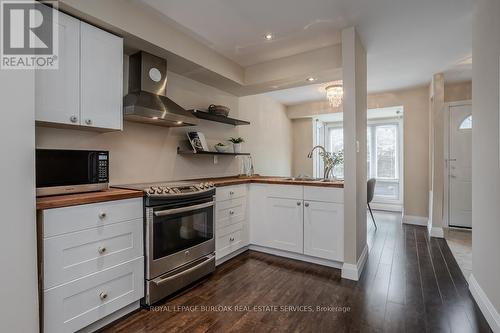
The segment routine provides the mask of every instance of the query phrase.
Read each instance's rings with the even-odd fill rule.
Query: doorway
[[[450,227],[463,228],[472,228],[472,128],[473,124],[472,111],[472,106],[470,102],[465,102],[461,103],[448,104],[447,121],[447,142],[445,150],[445,192],[447,197],[445,201],[446,207],[445,211],[447,223]]]

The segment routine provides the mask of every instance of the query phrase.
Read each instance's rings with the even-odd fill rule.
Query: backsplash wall
[[[195,130],[203,132],[210,146],[218,142],[238,134],[237,128],[229,125],[205,121],[202,120],[199,126],[195,128],[169,128],[130,122],[124,122],[124,130],[120,132],[112,132],[104,133],[72,129],[61,129],[36,126],[36,148],[86,149],[101,149],[110,151],[110,184],[119,184],[139,182],[149,182],[215,176],[213,177],[234,175],[240,172],[240,163],[238,158],[226,156],[218,158],[218,163],[214,164],[212,156],[182,156],[177,154],[178,143],[186,138],[186,131]],[[176,102],[187,109],[196,108],[206,109],[209,104],[222,104],[231,108],[231,116],[238,117],[238,98],[232,95],[173,73],[168,72],[167,95]],[[127,71],[125,71],[124,82],[128,80]],[[129,62],[125,59],[125,66]]]

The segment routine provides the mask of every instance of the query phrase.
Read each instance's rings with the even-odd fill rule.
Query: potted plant
[[[234,153],[240,153],[241,151],[241,143],[245,142],[244,141],[244,139],[240,137],[234,138],[232,137],[228,140],[233,143],[233,147]]]
[[[344,152],[345,151],[341,150],[337,152],[320,152],[320,157],[322,157],[324,165],[325,171],[325,176],[328,178],[326,179],[330,178],[330,173],[333,177],[333,179],[337,179],[336,175],[334,173],[336,165],[337,166],[343,165],[344,161]]]

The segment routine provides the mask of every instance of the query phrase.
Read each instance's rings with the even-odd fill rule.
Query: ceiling
[[[355,25],[367,51],[368,63],[368,91],[375,92],[407,88],[427,84],[434,73],[445,72],[447,77],[454,81],[470,79],[470,72],[458,64],[471,55],[473,0],[253,0],[182,0],[136,0],[156,10],[168,22],[195,39],[244,67],[297,54],[339,43],[341,29]],[[302,89],[294,88],[288,92],[304,96],[303,100],[320,97],[313,85]],[[274,39],[268,42],[264,37],[266,33],[274,33]],[[291,104],[300,102],[298,98],[292,99]]]

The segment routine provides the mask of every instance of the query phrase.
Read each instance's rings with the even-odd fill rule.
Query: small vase
[[[233,146],[234,153],[240,153],[241,151],[241,144],[239,143],[234,143]]]

